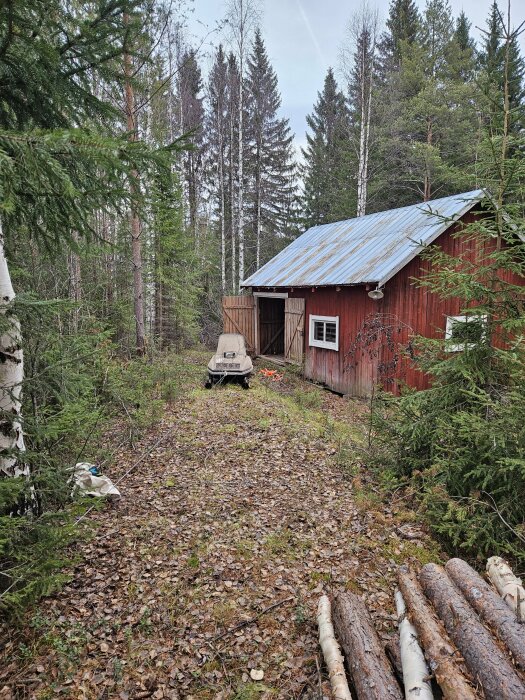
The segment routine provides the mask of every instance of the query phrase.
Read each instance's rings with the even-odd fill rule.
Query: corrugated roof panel
[[[243,287],[285,287],[347,285],[366,283],[376,283],[383,284],[401,269],[421,251],[422,247],[430,244],[456,220],[462,216],[485,196],[483,189],[470,192],[339,222],[312,227],[296,239],[276,256],[243,282]]]

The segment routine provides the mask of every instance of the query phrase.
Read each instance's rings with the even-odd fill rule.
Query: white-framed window
[[[318,347],[338,351],[339,347],[339,316],[327,316],[309,315],[309,346]]]
[[[446,320],[445,341],[445,349],[449,352],[459,352],[464,350],[473,348],[487,340],[487,327],[488,319],[486,315],[482,314],[470,314],[472,315],[447,316]]]

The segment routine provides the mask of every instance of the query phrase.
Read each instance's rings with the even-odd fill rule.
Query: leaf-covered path
[[[4,698],[209,698],[320,698],[320,684],[329,698],[328,687],[321,672],[314,612],[320,594],[334,585],[362,593],[381,633],[386,636],[394,623],[391,599],[396,564],[407,555],[425,556],[424,537],[399,507],[386,507],[356,469],[355,449],[362,439],[362,405],[295,382],[287,394],[259,382],[248,392],[236,386],[190,392],[167,411],[162,421],[132,453],[124,454],[110,474],[114,479],[128,470],[142,449],[162,441],[121,483],[122,499],[118,505],[88,515],[96,527],[92,540],[79,543],[79,560],[70,583],[59,594],[43,602],[30,621],[35,636],[31,644],[12,641],[5,658],[10,662],[0,682]]]

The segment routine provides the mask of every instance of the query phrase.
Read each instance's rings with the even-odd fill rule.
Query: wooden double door
[[[305,306],[305,300],[301,298],[262,296],[229,296],[222,299],[224,333],[241,333],[245,338],[248,351],[256,355],[273,355],[282,357],[288,362],[302,365],[304,352]]]

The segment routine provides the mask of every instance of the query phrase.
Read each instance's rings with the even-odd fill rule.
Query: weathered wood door
[[[239,333],[243,335],[245,339],[247,349],[249,353],[255,353],[255,320],[254,297],[250,296],[230,296],[222,298],[223,322],[223,333]]]
[[[286,298],[285,303],[285,360],[291,363],[302,364],[303,360],[304,346],[305,305],[305,299],[301,298]]]

